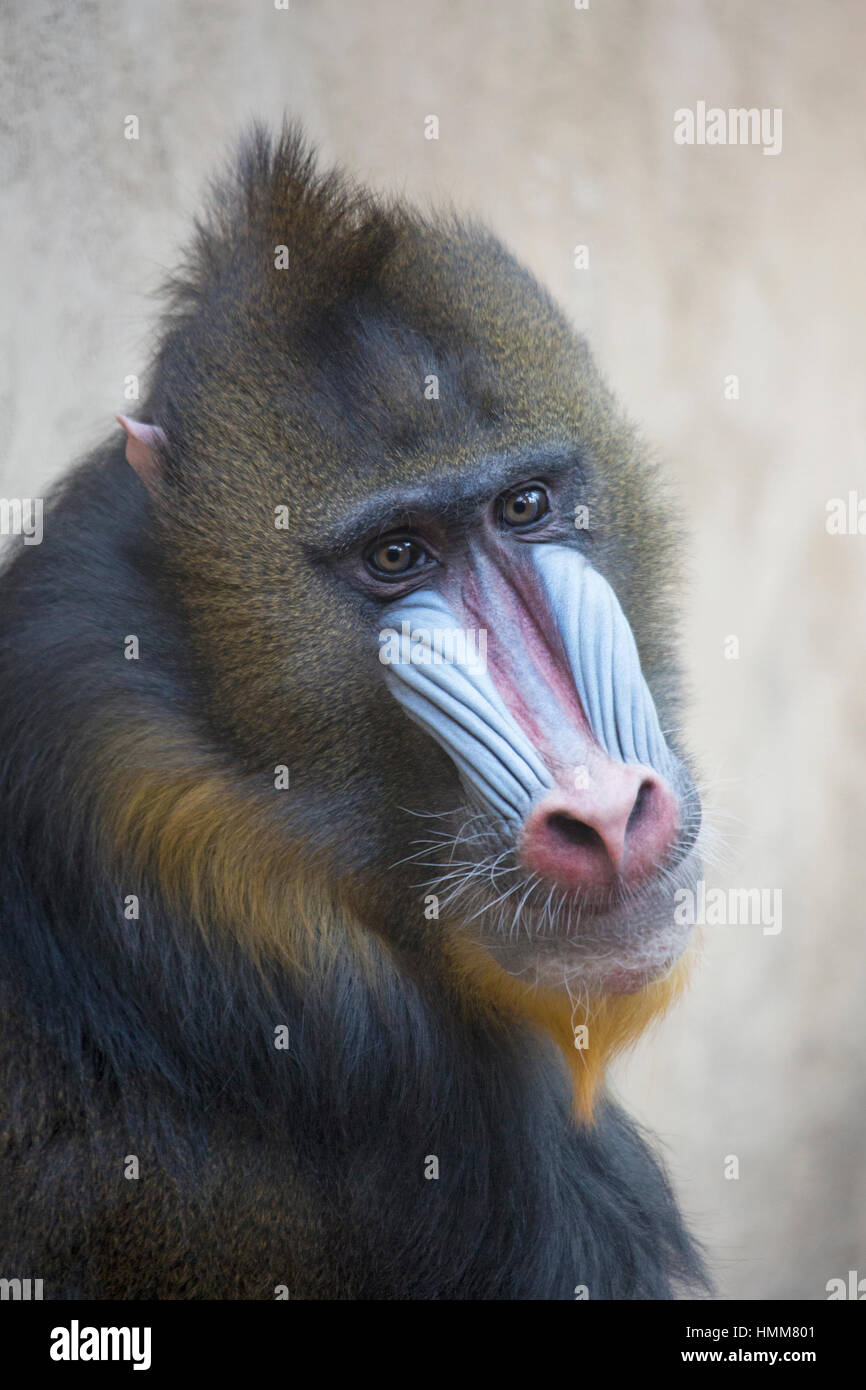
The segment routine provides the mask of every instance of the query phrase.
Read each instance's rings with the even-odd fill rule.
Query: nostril
[[[601,853],[605,852],[603,840],[597,831],[584,822],[566,813],[556,811],[547,817],[546,824],[558,839],[571,846],[597,850]]]
[[[556,799],[535,808],[527,820],[521,844],[521,852],[524,863],[542,877],[573,891],[579,888],[585,891],[607,890],[613,886],[618,870],[617,850],[614,843],[606,841],[603,826],[598,829],[580,816],[580,805],[571,812],[564,797],[554,793]]]
[[[651,804],[654,798],[654,783],[649,779],[645,779],[640,786],[626,825],[626,838],[638,827],[641,821],[651,809]]]

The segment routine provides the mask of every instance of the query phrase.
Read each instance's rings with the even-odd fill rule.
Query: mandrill
[[[707,1288],[704,1268],[657,1159],[604,1088],[605,1067],[679,992],[690,929],[675,925],[674,897],[698,878],[699,799],[679,747],[675,615],[678,533],[653,466],[576,335],[542,288],[487,231],[449,216],[434,220],[321,171],[296,127],[273,138],[256,128],[219,184],[169,296],[145,405],[61,483],[45,515],[43,544],[17,547],[0,580],[0,987],[5,1115],[0,1163],[0,1272],[42,1280],[46,1299],[662,1299]]]

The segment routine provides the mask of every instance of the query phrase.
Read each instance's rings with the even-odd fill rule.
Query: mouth
[[[508,974],[543,987],[608,995],[632,995],[669,972],[688,944],[693,928],[675,923],[674,912],[677,891],[695,886],[701,870],[695,832],[681,838],[666,861],[635,886],[618,882],[575,890],[527,870],[516,845],[480,812],[467,818],[455,833],[434,831],[414,857],[417,863],[437,872],[416,887],[438,898],[440,917],[453,919],[460,930],[485,949]]]

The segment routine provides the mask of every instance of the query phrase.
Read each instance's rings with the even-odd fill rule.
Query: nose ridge
[[[610,762],[596,765],[586,787],[569,790],[558,787],[533,806],[524,825],[519,848],[520,857],[528,869],[568,890],[605,890],[618,883],[631,887],[650,875],[672,847],[678,830],[677,800],[668,783],[653,769],[644,765]]]

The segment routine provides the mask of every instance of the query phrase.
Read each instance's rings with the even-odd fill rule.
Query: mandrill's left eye
[[[393,537],[377,543],[369,549],[365,557],[365,562],[369,571],[378,578],[402,578],[425,567],[431,562],[431,558],[423,547],[416,541],[407,537]]]
[[[549,502],[545,490],[539,486],[529,486],[505,495],[501,500],[500,507],[501,520],[510,528],[530,527],[549,512]]]

